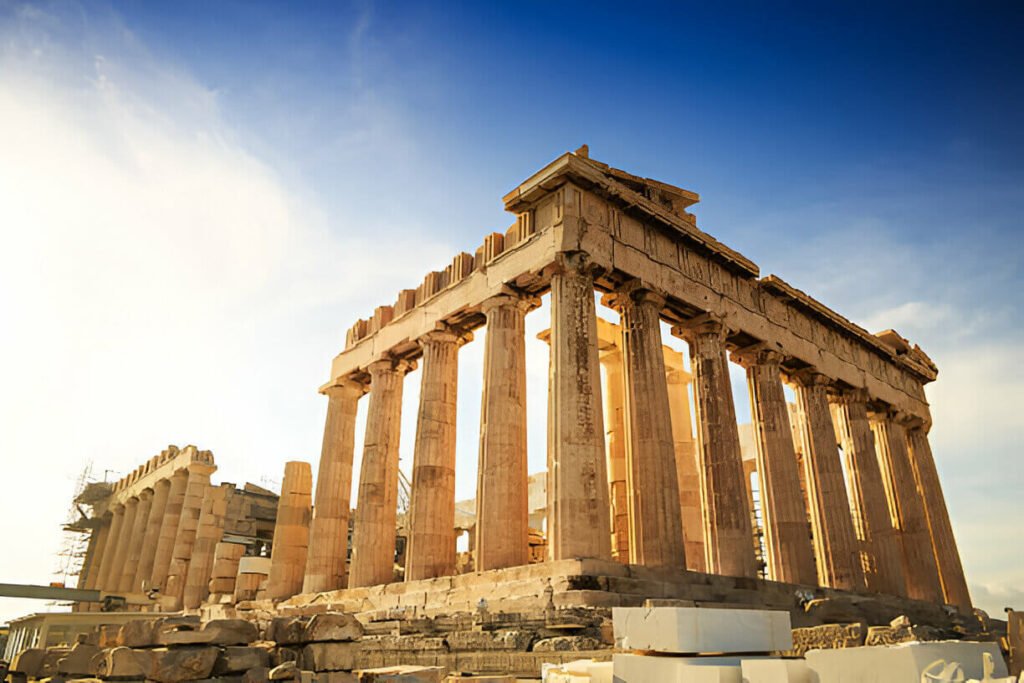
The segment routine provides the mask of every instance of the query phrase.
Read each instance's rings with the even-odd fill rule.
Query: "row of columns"
[[[705,315],[672,329],[689,342],[697,429],[695,458],[679,455],[660,329],[665,297],[632,281],[606,300],[621,313],[621,356],[599,355],[594,297],[594,276],[585,254],[562,254],[551,270],[551,321],[548,417],[548,556],[553,560],[569,557],[611,558],[627,550],[630,563],[697,568],[712,573],[755,578],[757,571],[736,416],[729,378],[725,328],[720,319]],[[839,391],[828,378],[810,369],[793,374],[802,424],[794,437],[783,390],[783,356],[778,350],[753,346],[734,355],[748,372],[770,575],[774,580],[881,592],[970,605],[925,431],[919,426],[907,434],[897,416],[868,415],[867,395],[861,391]],[[399,429],[403,375],[413,367],[406,361],[383,359],[368,367],[370,398],[353,534],[351,572],[345,577],[346,543],[357,401],[367,386],[351,382],[327,390],[329,401],[303,591],[383,584],[393,579]],[[528,563],[525,356],[524,315],[537,301],[510,291],[483,302],[486,330],[477,494],[476,570],[485,570]],[[429,578],[454,572],[454,467],[458,348],[466,336],[444,327],[421,337],[423,371],[414,459],[405,579]],[[599,367],[608,368],[608,405],[603,412]],[[808,504],[805,508],[794,438],[799,439]],[[851,477],[848,497],[839,442]],[[691,497],[697,480],[700,503]]]
[[[210,476],[215,469],[213,465],[195,462],[111,508],[101,519],[89,547],[83,588],[117,594],[138,594],[157,587],[164,596],[171,596],[176,607],[195,608],[206,598],[215,545],[221,540],[227,504],[227,488],[210,486]]]

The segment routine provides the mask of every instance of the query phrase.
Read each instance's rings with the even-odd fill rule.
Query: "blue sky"
[[[225,481],[278,479],[286,459],[317,461],[325,403],[315,393],[352,322],[513,220],[501,208],[500,196],[559,154],[587,142],[593,158],[700,193],[694,212],[702,229],[874,332],[892,326],[927,350],[940,367],[939,381],[927,388],[935,419],[932,441],[972,590],[983,608],[1024,607],[1024,544],[1018,543],[1024,473],[1019,451],[1024,377],[1021,368],[1021,218],[1024,214],[1024,78],[1024,10],[1019,3],[693,4],[491,3],[26,3],[0,0],[0,312],[11,327],[0,338],[0,457],[9,475],[0,479],[0,512],[7,521],[31,504],[35,514],[9,532],[0,577],[10,581],[48,581],[75,474],[91,459],[97,470],[127,471],[171,442],[213,449]],[[461,351],[459,437],[460,494],[472,496],[480,343]],[[542,404],[530,416],[531,467],[544,467]],[[542,391],[546,370],[543,344],[532,343],[531,390]],[[0,619],[39,608],[30,602],[0,602]],[[403,420],[403,468],[411,461],[412,423]],[[406,383],[407,418],[415,409],[417,372]],[[737,384],[737,408],[747,413],[743,384]],[[529,319],[538,332],[545,327],[541,310]]]

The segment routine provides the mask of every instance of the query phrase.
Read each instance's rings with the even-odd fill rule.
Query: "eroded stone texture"
[[[402,393],[404,376],[412,366],[406,362],[383,360],[370,365],[371,382],[356,512],[353,525],[352,554],[349,581],[350,588],[388,583],[394,579],[395,528],[397,498],[399,445]]]
[[[856,535],[861,545],[861,563],[868,591],[907,596],[906,581],[902,565],[900,543],[888,513],[888,505],[867,411],[867,394],[862,390],[851,390],[829,396],[837,433],[840,439],[849,475],[851,512]]]
[[[143,543],[152,505],[153,491],[148,488],[139,493],[137,509],[134,522],[119,583],[119,589],[124,592],[133,592],[137,590],[134,581],[140,561],[143,548]]]
[[[609,507],[599,365],[593,277],[589,270],[589,258],[584,254],[563,254],[551,281],[551,323],[548,413],[548,557],[552,560],[574,557],[611,558],[610,535],[594,531],[610,528]]]
[[[906,432],[906,441],[917,487],[922,494],[926,516],[934,550],[945,601],[968,610],[972,609],[972,604],[939,479],[925,429],[921,426],[913,425]]]
[[[192,463],[187,467],[188,475],[174,544],[169,565],[165,595],[172,597],[179,606],[183,598],[189,563],[202,508],[202,502],[207,489],[210,485],[210,476],[215,470],[215,466],[198,463]]]
[[[131,551],[135,534],[135,524],[138,514],[139,498],[133,497],[125,502],[124,518],[121,530],[120,537],[109,580],[110,590],[117,592],[126,592],[131,579],[124,576],[124,569]]]
[[[293,461],[285,464],[285,468],[278,508],[272,548],[270,572],[267,583],[266,596],[271,599],[285,598],[300,593],[305,575],[306,557],[309,540],[309,528],[312,512],[312,475],[309,463]]]
[[[804,423],[804,469],[807,485],[818,577],[821,585],[850,590],[864,590],[864,580],[838,446],[827,397],[828,378],[812,371],[798,374],[796,390],[798,404]]]
[[[911,464],[903,427],[892,413],[881,413],[872,415],[872,427],[889,505],[889,510],[893,526],[898,530],[901,545],[904,574],[906,578],[908,597],[935,602],[943,602],[943,595],[922,498],[917,486]]]
[[[660,311],[665,302],[663,296],[632,283],[617,295],[613,302],[621,315],[621,324],[626,406],[626,470],[630,525],[630,562],[636,564],[686,566],[686,560],[679,508],[678,478],[659,317]]]
[[[782,357],[778,351],[760,349],[743,357],[746,368],[751,402],[751,413],[757,451],[757,463],[767,555],[768,574],[771,580],[809,585],[817,584],[810,532],[798,471],[798,467],[780,369]]]
[[[154,588],[165,589],[171,559],[174,549],[175,542],[189,476],[188,470],[183,469],[174,473],[170,480],[170,487],[154,555],[152,572],[149,581],[149,586]]]
[[[460,336],[450,331],[440,330],[429,333],[419,340],[423,351],[421,384],[410,498],[408,547],[406,553],[405,580],[412,580],[442,576],[455,573],[455,483],[456,409]]]
[[[115,562],[118,546],[121,541],[121,532],[124,523],[125,507],[121,505],[114,505],[108,535],[107,546],[101,561],[100,570],[96,582],[96,588],[106,591],[111,591],[110,578]]]
[[[324,390],[328,397],[327,415],[317,478],[316,496],[311,523],[303,592],[321,592],[346,587],[349,519],[354,450],[355,424],[359,398],[367,391],[363,383],[345,382]]]
[[[183,593],[183,604],[186,609],[195,609],[209,596],[209,582],[213,566],[215,550],[223,535],[224,527],[224,519],[227,509],[227,490],[224,486],[207,488],[204,498]]]
[[[161,526],[165,515],[168,497],[172,482],[168,479],[162,479],[154,485],[150,511],[142,541],[140,556],[132,587],[133,592],[141,592],[144,586],[148,586],[152,575]]]
[[[676,331],[689,341],[698,431],[698,446],[705,531],[705,548],[708,572],[733,576],[755,577],[757,572],[753,544],[753,536],[736,417],[728,371],[728,361],[724,344],[726,329],[720,320],[708,316]]]
[[[528,483],[526,429],[526,388],[524,314],[534,302],[510,295],[499,295],[484,302],[482,310],[487,319],[484,355],[484,384],[482,401],[475,541],[475,560],[477,571],[522,565],[528,563]]]

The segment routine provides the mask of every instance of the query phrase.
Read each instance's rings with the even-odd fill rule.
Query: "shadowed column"
[[[945,601],[968,610],[972,610],[972,604],[938,475],[925,428],[921,426],[912,426],[906,430],[906,438],[911,462],[918,487],[922,494]]]
[[[611,559],[610,536],[599,532],[610,528],[606,462],[593,276],[585,254],[559,254],[559,262],[551,280],[551,328],[548,385],[548,511],[547,515],[548,559],[555,560],[576,557]]]
[[[170,479],[162,479],[154,484],[151,506],[141,546],[141,552],[138,566],[132,584],[132,592],[141,592],[144,584],[148,586],[152,573],[160,530],[166,509],[167,500],[171,484]]]
[[[720,319],[707,314],[673,331],[689,341],[698,431],[698,450],[704,518],[705,549],[708,572],[730,576],[757,577],[757,570],[753,544],[753,535],[735,411],[729,375],[725,343],[726,329]]]
[[[164,510],[163,518],[160,522],[160,529],[154,554],[152,571],[149,580],[149,587],[159,589],[165,593],[170,562],[174,547],[188,480],[188,470],[184,469],[175,472],[169,480],[170,484],[167,500]]]
[[[124,569],[131,551],[132,542],[135,531],[135,523],[138,516],[139,500],[136,496],[125,501],[125,513],[113,566],[110,573],[109,584],[111,591],[122,593],[127,591],[127,581],[123,576]]]
[[[110,511],[112,515],[107,540],[102,559],[100,571],[97,577],[95,588],[104,591],[111,591],[110,577],[116,562],[116,556],[121,537],[121,531],[124,525],[125,506],[121,504],[115,504]]]
[[[404,376],[413,366],[405,361],[380,360],[369,364],[371,382],[356,512],[354,517],[352,558],[349,580],[349,588],[390,583],[394,577],[394,566],[397,502],[399,445],[403,384]]]
[[[804,465],[817,564],[818,579],[821,585],[848,590],[863,590],[865,586],[838,447],[827,396],[828,378],[818,372],[801,372],[797,377],[796,391],[799,409],[803,415],[805,452]]]
[[[79,587],[88,590],[96,590],[101,569],[102,559],[106,551],[111,526],[112,516],[109,512],[103,515],[98,526],[93,532],[87,557],[87,561],[83,568],[83,575],[84,581],[80,581]],[[91,611],[96,609],[97,603],[80,603],[79,611]]]
[[[687,570],[704,572],[706,567],[700,477],[697,464],[697,450],[691,422],[691,410],[688,390],[692,377],[686,370],[683,355],[664,346],[667,378],[667,387],[671,417],[680,505],[680,512]]]
[[[524,316],[532,302],[510,295],[500,295],[484,301],[481,309],[487,319],[484,355],[484,376],[482,402],[475,533],[475,563],[477,571],[528,564],[528,490],[526,424],[526,388]]]
[[[346,572],[356,416],[359,398],[366,393],[366,385],[355,382],[346,382],[324,389],[328,397],[328,406],[317,479],[315,503],[311,522],[305,574],[302,592],[323,592],[346,587]]]
[[[604,407],[605,415],[607,450],[607,472],[610,502],[611,546],[612,557],[618,562],[629,563],[629,521],[628,494],[626,476],[626,438],[622,352],[616,347],[601,352],[600,361],[606,372],[606,386]]]
[[[888,505],[867,410],[867,393],[862,388],[828,396],[834,412],[834,422],[841,442],[849,473],[851,510],[856,534],[861,543],[862,564],[867,590],[894,595],[907,596],[907,591],[901,556],[900,543],[888,513]]]
[[[187,573],[183,594],[183,606],[187,609],[197,609],[209,595],[209,580],[211,575],[216,546],[223,536],[224,520],[227,509],[227,498],[228,488],[224,486],[211,486],[206,489]]]
[[[134,583],[135,576],[137,572],[143,550],[142,546],[149,520],[152,504],[153,493],[152,489],[145,489],[139,493],[137,510],[124,565],[119,582],[119,589],[123,592],[137,592],[138,588]]]
[[[901,543],[903,565],[909,598],[943,603],[943,594],[922,497],[916,482],[908,451],[904,429],[897,421],[895,413],[879,413],[872,415],[871,424],[875,437],[875,444],[885,486],[893,526],[898,530]]]
[[[626,470],[630,523],[630,561],[636,565],[686,567],[685,547],[681,524],[675,451],[660,326],[660,312],[665,302],[662,296],[641,287],[635,281],[626,284],[611,300],[620,313],[624,370],[626,418]]]
[[[757,463],[769,576],[774,581],[811,585],[817,584],[810,530],[799,477],[798,466],[780,370],[783,355],[776,350],[757,349],[749,354],[736,354],[746,368],[751,405],[751,413],[757,452]]]
[[[454,526],[455,506],[455,462],[459,335],[447,330],[434,330],[420,338],[419,343],[423,351],[421,384],[411,488],[408,547],[406,554],[405,580],[416,580],[454,574],[456,552]]]
[[[198,463],[193,463],[188,466],[188,480],[186,486],[174,545],[169,566],[165,595],[172,597],[176,605],[180,607],[183,597],[186,578],[202,507],[202,502],[210,485],[210,476],[215,470],[215,466]]]

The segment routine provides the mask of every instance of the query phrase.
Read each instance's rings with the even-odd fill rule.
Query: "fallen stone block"
[[[359,683],[440,683],[445,678],[446,670],[442,667],[432,667],[405,665],[360,670],[354,672]]]
[[[913,626],[907,625],[896,626],[873,626],[868,628],[865,644],[869,646],[884,645],[889,645],[916,641],[921,642],[945,640],[944,636],[939,630],[927,625]]]
[[[445,638],[451,651],[511,650],[524,651],[528,649],[534,636],[532,632],[523,630],[501,630],[499,631],[458,631],[446,634]]]
[[[966,678],[982,679],[984,675],[984,653],[989,654],[995,665],[993,676],[1004,676],[1008,673],[997,644],[989,642],[951,641],[935,642],[910,642],[897,645],[826,650],[812,650],[806,654],[807,665],[816,673],[818,683],[873,683],[877,681],[921,681],[923,673],[939,660],[943,660],[947,664],[957,662]]]
[[[355,674],[348,672],[336,672],[319,672],[311,674],[311,683],[358,683],[359,680]],[[301,672],[304,675],[310,672]]]
[[[267,639],[275,642],[281,645],[298,644],[304,643],[306,620],[296,617],[274,617],[267,630]]]
[[[545,683],[613,683],[613,662],[609,661],[600,662],[589,659],[583,659],[559,664],[553,664],[547,663],[542,665],[542,678]]]
[[[243,645],[251,643],[258,639],[259,633],[254,623],[243,619],[218,619],[207,622],[198,630],[185,627],[170,630],[166,630],[162,624],[159,630],[157,641],[162,645],[183,645],[192,644],[215,645]]]
[[[532,651],[538,652],[585,651],[599,649],[601,644],[598,639],[591,637],[574,635],[572,636],[560,636],[538,640],[533,644]]]
[[[219,676],[231,673],[243,673],[251,669],[269,667],[270,661],[270,650],[266,647],[227,646],[221,648],[213,668],[213,676]]]
[[[117,646],[136,648],[141,647],[149,647],[157,645],[157,635],[158,629],[163,619],[139,619],[127,622],[120,626],[117,636]]]
[[[803,659],[746,659],[741,661],[741,668],[743,683],[816,683],[811,670]]]
[[[296,680],[299,676],[299,671],[298,667],[294,661],[288,661],[276,666],[268,672],[267,680]]]
[[[651,683],[657,681],[685,683],[742,683],[740,660],[736,658],[716,657],[659,656],[631,654],[614,654],[613,659],[613,674],[615,683]]]
[[[150,667],[150,659],[148,651],[135,650],[125,647],[115,647],[105,651],[103,658],[98,669],[99,676],[107,678],[146,678]]]
[[[270,673],[271,669],[267,667],[256,667],[246,671],[242,677],[243,683],[259,683],[265,681],[270,680]]]
[[[66,655],[57,661],[57,672],[62,675],[71,676],[94,676],[98,674],[98,670],[94,661],[103,651],[99,647],[83,643],[76,643]]]
[[[24,674],[31,677],[39,677],[41,672],[46,655],[46,650],[41,648],[27,648],[16,655],[13,660],[9,668],[10,672]]]
[[[797,656],[802,656],[808,651],[814,649],[830,649],[856,647],[864,645],[868,626],[863,623],[855,623],[851,624],[829,624],[818,626],[792,629],[793,648],[788,653]]]
[[[747,653],[789,650],[793,647],[789,612],[765,610],[657,607],[653,608],[613,608],[613,622],[616,647],[623,650],[637,650],[676,653]]]
[[[324,671],[331,671],[352,670],[357,666],[357,662],[360,651],[360,644],[353,642],[329,642],[325,643],[310,643],[303,648],[300,660],[302,668],[319,672]]]
[[[305,626],[302,636],[305,642],[340,642],[358,640],[363,634],[363,626],[353,615],[345,613],[332,612],[314,615]]]
[[[176,647],[174,648],[161,648],[148,651],[150,655],[149,668],[147,672],[147,678],[162,683],[172,683],[209,678],[218,656],[218,649],[213,647]]]

